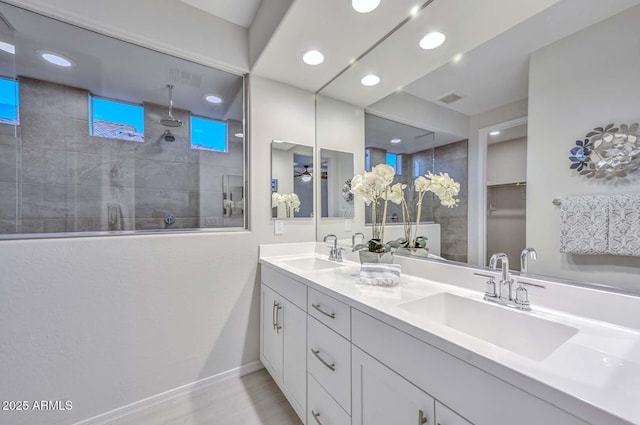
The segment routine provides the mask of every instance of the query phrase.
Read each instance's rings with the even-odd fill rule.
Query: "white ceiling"
[[[365,147],[382,149],[391,153],[402,154],[409,154],[463,140],[460,137],[441,132],[434,133],[434,132],[390,120],[370,114],[365,114]],[[401,143],[395,144],[389,142],[393,139],[401,139]]]
[[[459,53],[468,52],[558,2],[558,0],[517,1],[511,0],[436,0],[347,71],[323,91],[325,95],[361,106],[367,106],[446,64]],[[439,31],[447,34],[447,41],[439,48],[432,50],[423,50],[417,45],[423,36],[432,31]],[[366,87],[360,84],[361,78],[370,72],[381,76],[381,83],[373,87]]]
[[[355,11],[348,0],[295,0],[292,4],[252,69],[253,74],[289,84],[313,92],[317,91],[379,40],[410,15],[410,11],[416,4],[421,5],[426,0],[383,0],[378,8],[368,14],[362,14]],[[320,51],[325,55],[325,60],[321,65],[309,66],[302,61],[302,55],[312,48]]]
[[[500,134],[493,136],[489,135],[487,140],[488,144],[495,144],[510,141],[527,137],[527,124],[517,126],[508,128],[500,131]]]
[[[405,87],[404,91],[423,99],[471,116],[528,97],[528,77],[529,55],[539,49],[639,3],[639,0],[563,0],[509,30],[502,33],[478,47],[464,54],[459,61],[450,61]],[[463,99],[447,105],[436,100],[453,91],[466,95]]]
[[[251,25],[262,0],[235,0],[231,1],[227,0],[178,0],[178,1],[202,10],[210,14],[231,22],[240,26],[247,28]]]

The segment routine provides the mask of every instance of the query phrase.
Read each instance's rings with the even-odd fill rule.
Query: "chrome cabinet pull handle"
[[[275,315],[275,323],[274,328],[277,334],[279,331],[283,327],[279,325],[279,320],[278,311],[282,309],[282,307],[279,303],[275,302],[274,301]]]
[[[320,415],[320,413],[316,413],[316,412],[312,410],[312,414],[314,418],[318,425],[323,425],[319,419]]]
[[[275,300],[273,303],[272,312],[272,322],[273,328],[275,331],[277,327],[276,318],[276,308],[277,304]]]
[[[419,418],[418,425],[422,425],[426,423],[427,423],[427,417],[426,417],[424,412],[420,408],[419,413]]]
[[[319,361],[323,364],[328,368],[333,371],[335,371],[335,363],[331,363],[331,364],[328,363],[319,355],[320,351],[312,348],[311,351]]]
[[[335,319],[335,313],[328,313],[323,310],[322,309],[320,304],[312,304],[313,309],[314,308],[321,313],[330,318]]]

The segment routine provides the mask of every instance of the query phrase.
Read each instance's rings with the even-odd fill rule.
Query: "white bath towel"
[[[609,197],[609,202],[608,253],[613,255],[632,256],[640,256],[640,193],[626,194],[613,195]]]
[[[560,223],[560,252],[585,255],[608,254],[609,212],[608,196],[576,196],[563,198],[561,202]]]
[[[360,274],[357,281],[359,284],[368,285],[390,287],[397,285],[399,283],[401,271],[401,266],[398,264],[374,263],[363,263],[361,266]]]

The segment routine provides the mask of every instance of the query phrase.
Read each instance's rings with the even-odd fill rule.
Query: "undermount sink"
[[[343,264],[327,260],[312,257],[310,258],[303,258],[288,260],[283,261],[284,264],[303,270],[307,271],[314,270],[319,270],[330,269],[344,266]]]
[[[399,308],[513,352],[538,361],[544,360],[550,354],[578,332],[575,328],[540,318],[524,312],[513,310],[509,308],[448,293],[442,293],[400,305]]]

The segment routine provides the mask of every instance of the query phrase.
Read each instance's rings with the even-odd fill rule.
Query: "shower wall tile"
[[[0,181],[7,182],[16,182],[16,174],[18,157],[17,153],[17,149],[15,145],[0,145]]]
[[[142,188],[168,189],[179,190],[198,190],[199,186],[199,165],[195,164],[165,161],[141,160],[136,160],[135,181],[135,187]]]
[[[89,117],[89,93],[85,90],[68,86],[64,86],[64,111],[63,115],[67,118],[82,120],[87,124]]]
[[[123,157],[113,157],[105,155],[87,154],[79,153],[75,155],[77,184],[83,186],[107,186],[116,188],[121,187],[133,188],[135,181],[135,168],[136,164],[134,159]]]
[[[15,233],[17,232],[16,221],[17,220],[0,219],[0,234],[8,234]]]
[[[151,189],[136,189],[135,206],[136,216],[142,218],[163,218],[167,213],[172,214],[177,217],[199,217],[199,194],[196,192],[191,192],[179,190]]]
[[[49,117],[64,117],[65,86],[58,84],[41,80],[24,77],[20,77],[19,81],[20,109],[21,120],[23,116],[40,116],[44,110]]]
[[[76,217],[81,218],[100,218],[107,222],[108,214],[108,206],[111,204],[119,205],[124,217],[132,218],[135,214],[135,189],[131,188],[114,188],[106,186],[99,187],[93,186],[78,186],[76,200]]]
[[[73,218],[75,215],[75,186],[69,185],[39,184],[22,184],[22,218]]]
[[[20,138],[21,136],[21,127],[12,125],[4,124],[0,123],[0,145],[11,145],[15,146]]]
[[[31,114],[21,115],[22,139],[23,147],[66,150],[66,140],[68,131],[65,125],[65,120],[59,116],[49,115],[47,110],[44,114],[39,115]],[[26,99],[21,99],[21,102],[26,103]]]
[[[61,150],[55,150],[24,147],[22,154],[22,182],[28,184],[41,184],[45,183],[59,185],[71,185],[75,183],[75,159],[73,153]]]
[[[0,219],[5,220],[11,220],[16,219],[17,196],[16,189],[17,191],[16,182],[0,182]]]

